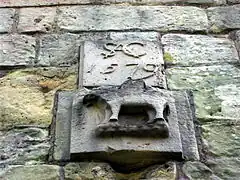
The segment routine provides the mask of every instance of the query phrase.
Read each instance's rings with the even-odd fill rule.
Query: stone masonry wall
[[[237,180],[240,176],[240,45],[240,0],[234,0],[85,0],[0,0],[0,125],[0,179],[8,180],[47,179],[163,179],[226,179]],[[141,171],[129,174],[116,173],[107,163],[72,163],[62,166],[49,164],[47,159],[49,144],[48,128],[51,122],[54,93],[58,90],[75,89],[77,82],[77,48],[82,41],[103,39],[120,40],[124,38],[131,39],[141,39],[153,41],[158,41],[161,45],[166,66],[168,89],[189,89],[193,91],[197,117],[203,140],[201,160],[193,162],[189,161],[185,163],[171,163],[166,167],[156,165]]]

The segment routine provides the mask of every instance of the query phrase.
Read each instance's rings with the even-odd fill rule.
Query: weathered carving
[[[147,88],[143,80],[135,81],[131,80],[127,81],[118,89],[109,94],[102,93],[101,91],[95,93],[91,93],[84,96],[83,103],[86,107],[90,107],[96,104],[101,102],[101,104],[105,103],[106,110],[105,114],[109,114],[107,111],[111,111],[110,112],[110,117],[106,116],[104,120],[97,127],[96,131],[98,136],[105,135],[127,135],[134,136],[132,135],[141,136],[154,136],[167,137],[169,136],[168,119],[167,119],[170,113],[170,109],[167,100],[163,97],[156,96],[154,93],[148,93]],[[145,111],[147,115],[147,118],[143,124],[134,125],[124,124],[119,124],[119,116],[120,110],[123,106],[129,109],[140,108],[140,111]],[[139,89],[143,89],[140,92]]]
[[[104,59],[114,56],[116,53],[116,51],[121,51],[126,55],[136,58],[138,58],[142,56],[146,55],[146,52],[141,53],[137,54],[132,50],[131,46],[134,45],[138,45],[144,47],[145,45],[143,43],[139,42],[132,42],[127,44],[122,44],[108,43],[104,44],[103,48],[109,52],[110,53],[102,53],[100,54],[104,56]]]
[[[93,87],[109,85],[115,85],[119,86],[130,77],[135,80],[144,79],[147,85],[156,86],[166,88],[165,74],[163,72],[163,65],[164,63],[160,46],[159,42],[149,41],[133,41],[129,40],[113,41],[105,40],[103,41],[86,41],[81,47],[79,69],[79,87]]]

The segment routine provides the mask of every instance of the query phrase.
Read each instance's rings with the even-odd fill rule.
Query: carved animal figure
[[[99,92],[100,93],[91,93],[84,96],[83,100],[83,104],[87,107],[89,107],[97,103],[101,102],[101,103],[105,102],[107,105],[107,109],[110,109],[111,113],[111,115],[109,119],[105,119],[104,123],[103,124],[111,122],[116,123],[118,122],[118,118],[121,107],[124,106],[146,107],[146,111],[148,115],[148,119],[150,119],[146,122],[150,124],[152,123],[159,122],[168,122],[167,118],[170,113],[170,111],[168,103],[165,98],[161,97],[145,92],[138,92],[137,89],[129,87],[125,85],[126,86],[123,86],[114,92],[103,93]],[[128,89],[128,91],[125,90]]]

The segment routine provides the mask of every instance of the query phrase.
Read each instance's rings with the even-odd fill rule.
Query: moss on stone
[[[174,61],[174,59],[170,53],[166,52],[165,52],[163,57],[165,62],[169,63],[173,63]]]

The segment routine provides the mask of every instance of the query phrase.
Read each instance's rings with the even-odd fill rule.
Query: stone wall
[[[0,127],[0,178],[7,179],[71,179],[174,179],[239,179],[240,175],[240,125],[239,121],[240,117],[240,0],[87,0],[34,0],[30,1],[18,0],[1,0],[0,5]],[[77,81],[77,48],[82,41],[103,39],[120,40],[124,38],[131,39],[141,39],[153,41],[158,41],[161,45],[166,66],[168,89],[189,89],[193,91],[196,107],[196,114],[200,124],[203,139],[201,160],[197,162],[171,163],[165,167],[157,165],[141,171],[129,174],[116,173],[108,164],[100,163],[72,163],[62,166],[49,164],[47,160],[49,146],[48,127],[51,123],[54,92],[60,89],[75,89]]]

